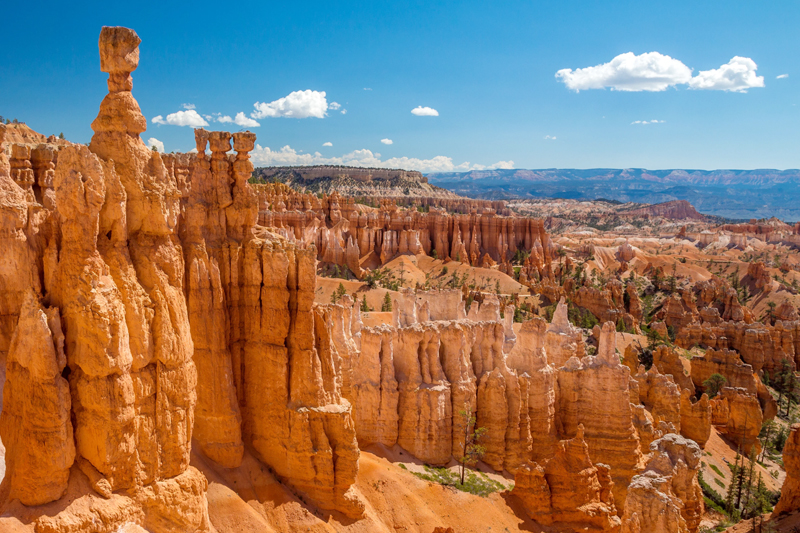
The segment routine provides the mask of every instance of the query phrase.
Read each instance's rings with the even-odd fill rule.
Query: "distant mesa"
[[[688,219],[702,221],[706,220],[706,217],[700,213],[686,200],[676,200],[653,205],[646,206],[626,212],[629,215],[647,215],[653,217],[661,217],[673,220],[684,220]]]
[[[322,165],[318,166],[288,167],[271,167],[257,168],[254,173],[254,181],[267,183],[280,182],[297,189],[304,189],[312,193],[330,194],[335,191],[340,194],[354,196],[459,198],[457,194],[430,184],[425,176],[420,172],[400,169],[392,169]]]

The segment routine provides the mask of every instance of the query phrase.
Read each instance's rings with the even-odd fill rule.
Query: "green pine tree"
[[[384,297],[381,309],[382,312],[392,312],[392,304],[391,295],[388,291]]]

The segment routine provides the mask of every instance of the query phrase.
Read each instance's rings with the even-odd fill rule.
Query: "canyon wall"
[[[495,263],[508,263],[517,251],[530,253],[529,261],[539,277],[548,274],[556,251],[540,219],[498,216],[493,208],[472,209],[470,214],[450,214],[445,208],[433,207],[427,212],[411,209],[398,208],[394,202],[383,200],[379,209],[370,208],[335,193],[320,199],[313,195],[301,194],[283,187],[272,185],[260,189],[259,224],[272,228],[288,238],[317,246],[318,260],[341,265],[347,265],[354,274],[360,275],[360,265],[378,267],[400,254],[427,254],[443,259],[452,259],[478,266],[489,260]]]

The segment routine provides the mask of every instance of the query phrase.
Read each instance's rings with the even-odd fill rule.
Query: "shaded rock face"
[[[631,283],[626,288],[620,280],[612,279],[607,282],[604,288],[600,289],[589,286],[581,286],[570,295],[576,305],[588,310],[602,322],[610,321],[616,324],[621,319],[627,328],[636,329],[642,317],[641,306],[635,287]],[[628,301],[626,305],[626,294]]]
[[[66,492],[70,468],[76,456],[70,412],[71,403],[69,383],[60,375],[67,363],[63,349],[64,340],[58,310],[54,308],[44,309],[31,290],[23,303],[18,324],[11,342],[7,363],[3,408],[0,418],[0,436],[8,451],[5,458],[10,499],[18,499],[25,505],[38,505],[58,499]]]
[[[787,475],[786,479],[781,489],[781,497],[774,510],[776,515],[800,509],[800,424],[794,424],[791,429],[791,432],[785,444],[782,456]]]
[[[692,402],[691,395],[687,388],[681,392],[680,408],[681,424],[680,429],[683,436],[694,441],[703,449],[710,436],[711,426],[711,409],[708,396],[704,393],[697,402]]]
[[[639,533],[652,532],[656,533],[677,532],[694,533],[698,531],[700,520],[704,511],[703,496],[697,478],[702,452],[695,442],[674,434],[669,434],[651,443],[649,459],[643,473],[634,477],[628,489],[625,505],[625,512],[622,518],[622,532]]]
[[[753,373],[753,367],[742,362],[737,351],[725,349],[718,350],[708,349],[704,355],[693,357],[691,363],[691,378],[698,390],[704,390],[703,382],[707,380],[712,374],[717,373],[725,377],[729,386],[744,389],[749,393],[753,394],[757,393],[757,384],[758,380]]]
[[[664,344],[657,346],[653,353],[653,363],[659,370],[662,374],[671,375],[675,383],[681,390],[688,389],[693,396],[695,393],[695,386],[688,362],[679,355],[676,350]]]
[[[660,374],[655,364],[646,372],[643,365],[639,367],[637,375],[632,378],[638,383],[639,399],[648,409],[653,417],[655,426],[659,426],[662,422],[670,426],[673,432],[679,432],[681,425],[681,394],[674,382],[671,375]]]
[[[743,389],[726,387],[720,393],[717,397],[711,400],[712,422],[723,434],[737,445],[741,447],[743,454],[749,454],[751,447],[755,446],[759,452],[761,447],[758,438],[763,420],[762,412],[757,397]]]
[[[520,500],[528,516],[538,523],[546,525],[573,524],[589,525],[593,530],[606,531],[618,531],[620,524],[611,494],[613,485],[608,466],[591,462],[581,426],[575,438],[561,441],[556,446],[554,455],[540,464],[528,463],[516,472],[513,494]]]

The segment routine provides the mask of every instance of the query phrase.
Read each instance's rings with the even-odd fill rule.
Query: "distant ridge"
[[[779,170],[773,169],[740,170],[730,169],[715,170],[669,169],[663,170],[598,168],[594,169],[504,169],[463,172],[427,173],[430,182],[465,196],[489,199],[534,198],[563,198],[581,200],[594,200],[600,198],[625,202],[656,204],[677,200],[687,200],[700,212],[735,219],[768,218],[773,216],[790,221],[800,221],[800,169]]]
[[[319,165],[317,166],[283,167],[264,167],[256,168],[253,174],[254,181],[269,182],[280,182],[294,188],[322,194],[330,194],[335,191],[341,194],[353,196],[395,198],[399,197],[458,198],[456,194],[428,183],[428,179],[421,172],[397,169]]]

